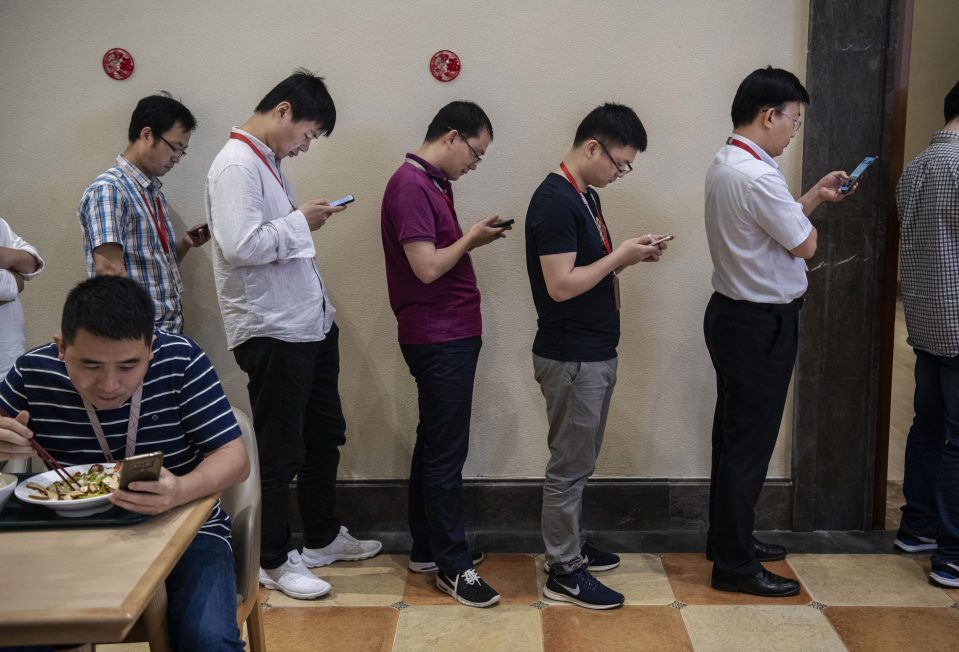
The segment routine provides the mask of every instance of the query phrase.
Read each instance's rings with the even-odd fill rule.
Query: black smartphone
[[[163,458],[163,453],[158,451],[132,456],[122,460],[119,479],[119,489],[126,489],[131,482],[140,481],[155,481],[159,479]]]
[[[857,182],[868,167],[878,160],[878,157],[874,156],[866,156],[855,169],[851,174],[848,180],[843,183],[838,189],[843,194],[848,193]]]
[[[492,228],[502,228],[510,226],[515,223],[515,219],[509,219],[504,221],[495,223],[488,225]]]
[[[329,203],[329,205],[334,207],[344,205],[351,203],[355,200],[354,196],[350,194],[334,201]]]
[[[187,232],[194,240],[199,238],[204,233],[209,234],[209,228],[207,224],[201,224],[191,229]]]

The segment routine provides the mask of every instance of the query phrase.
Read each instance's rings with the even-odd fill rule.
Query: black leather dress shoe
[[[755,550],[755,560],[760,562],[769,561],[776,561],[785,559],[787,552],[785,547],[777,544],[765,543],[754,538],[753,542]],[[706,550],[706,559],[713,562],[713,557],[709,549]]]
[[[739,575],[721,572],[714,567],[711,582],[712,588],[721,591],[738,592],[767,597],[786,597],[798,594],[801,587],[797,581],[780,576],[763,569],[752,575]]]
[[[753,542],[755,550],[755,559],[760,562],[765,561],[775,561],[785,559],[787,551],[784,546],[776,544],[762,542],[753,537]]]

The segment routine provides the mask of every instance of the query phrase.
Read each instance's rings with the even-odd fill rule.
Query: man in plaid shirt
[[[183,333],[181,294],[183,290],[179,264],[191,248],[202,246],[210,239],[209,231],[205,224],[197,224],[177,242],[174,236],[168,204],[161,190],[162,184],[159,179],[184,157],[196,120],[187,108],[164,92],[141,99],[133,112],[128,131],[129,145],[117,158],[116,165],[97,177],[85,191],[78,209],[78,217],[82,231],[88,276],[105,275],[129,276],[144,287],[153,300],[155,324],[161,329],[175,333]]]
[[[947,94],[944,104],[945,127],[935,133],[929,146],[908,165],[898,184],[896,193],[900,224],[901,290],[909,341],[916,354],[914,410],[916,415],[907,437],[903,489],[906,501],[895,545],[906,552],[932,551],[931,579],[942,586],[959,587],[959,82]]]

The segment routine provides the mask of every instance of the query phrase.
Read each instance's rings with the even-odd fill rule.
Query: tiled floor
[[[279,592],[262,589],[268,650],[279,652],[297,652],[301,650],[470,652],[579,651],[678,650],[713,651],[845,650],[871,652],[959,650],[959,590],[944,590],[928,584],[928,557],[891,554],[795,554],[769,568],[801,580],[802,594],[780,601],[712,591],[708,586],[710,565],[701,554],[626,554],[620,568],[596,575],[627,597],[626,607],[603,613],[545,600],[539,592],[544,578],[540,558],[521,554],[491,554],[477,570],[503,594],[501,604],[486,610],[460,606],[432,586],[433,575],[407,573],[404,555],[381,555],[368,561],[338,564],[315,571],[334,585],[330,595],[314,601],[293,601]],[[98,650],[147,650],[142,646],[98,646]]]

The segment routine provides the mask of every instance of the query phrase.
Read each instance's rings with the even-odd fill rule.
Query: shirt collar
[[[273,151],[263,142],[251,134],[237,127],[233,127],[230,132],[234,133],[241,134],[250,140],[264,156],[266,156],[275,164],[279,167],[280,162]]]
[[[159,190],[163,184],[158,178],[149,176],[132,163],[121,154],[119,154],[116,159],[117,165],[127,176],[131,178],[140,186],[145,189],[153,188]]]
[[[774,168],[778,170],[780,167],[776,161],[757,144],[741,134],[732,133],[731,137],[740,141],[750,146],[759,156],[761,160]]]
[[[936,131],[933,135],[933,139],[940,138],[950,138],[959,139],[959,132],[955,131],[947,130],[943,129]]]

